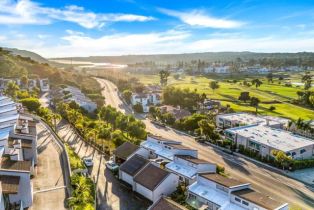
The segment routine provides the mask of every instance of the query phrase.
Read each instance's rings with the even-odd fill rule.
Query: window
[[[295,156],[296,154],[296,152],[292,152],[292,156]]]
[[[247,207],[249,204],[249,203],[243,200],[242,199],[242,204],[246,205]]]
[[[241,203],[241,199],[240,199],[237,197],[235,197],[235,201],[236,201]]]
[[[306,152],[306,150],[305,149],[301,149],[300,152],[300,154],[302,154]]]

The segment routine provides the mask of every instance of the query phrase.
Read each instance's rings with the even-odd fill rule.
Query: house
[[[29,79],[28,82],[28,89],[31,90],[36,87],[37,87],[37,80],[35,79]]]
[[[116,148],[116,149],[113,153],[113,161],[119,165],[123,163],[133,154],[139,149],[139,146],[136,145],[132,143],[128,142],[124,142],[123,144]]]
[[[241,112],[239,113],[232,113],[217,115],[216,118],[216,123],[217,127],[223,129],[237,127],[245,125],[254,125],[256,124],[267,125],[274,128],[282,128],[286,127],[289,121],[288,119],[278,117],[266,116],[259,116],[247,113]]]
[[[165,165],[165,168],[169,171],[179,176],[179,181],[187,185],[189,185],[195,182],[196,181],[196,177],[198,173],[215,173],[216,171],[216,164],[210,163],[207,161],[192,156],[186,155],[175,155],[173,161]]]
[[[39,81],[40,87],[41,92],[48,92],[50,89],[49,82],[48,78],[44,79],[40,79]]]
[[[151,205],[148,209],[149,210],[188,210],[185,207],[175,202],[169,198],[164,196],[161,197],[161,198]]]
[[[183,118],[191,115],[191,112],[186,109],[181,109],[180,107],[176,107],[168,105],[163,105],[165,106],[161,106],[160,109],[161,113],[169,113],[173,115],[176,120],[179,120]]]
[[[133,93],[131,97],[131,103],[133,106],[137,104],[138,104],[142,105],[144,114],[149,112],[149,106],[152,105],[156,105],[160,104],[160,100],[161,98],[159,93]]]
[[[193,207],[198,209],[227,210],[254,210],[258,209],[263,210],[269,209],[284,210],[288,210],[288,204],[282,203],[276,201],[271,198],[261,194],[251,189],[250,183],[243,182],[235,179],[225,177],[221,175],[212,173],[206,173],[204,174],[199,174],[197,177],[197,181],[188,187],[187,203]]]
[[[259,154],[263,157],[273,157],[272,151],[275,150],[283,152],[294,159],[309,159],[314,158],[314,141],[304,137],[296,135],[288,131],[280,129],[273,128],[265,125],[249,125],[225,130],[225,134],[226,138],[232,141],[237,147],[241,147],[249,149],[254,151]]]
[[[77,103],[80,107],[84,108],[86,111],[90,112],[94,112],[97,108],[97,104],[83,94],[80,89],[79,89],[75,87],[69,86],[60,91],[64,94],[65,94],[64,99],[65,102],[69,102],[73,101]]]
[[[197,157],[197,150],[184,146],[181,142],[163,138],[159,136],[152,135],[148,135],[147,140],[142,142],[140,145],[141,148],[135,153],[140,154],[147,158],[152,159],[161,163],[164,162],[168,162],[173,161],[175,155],[189,155],[195,157]]]
[[[133,191],[135,191],[153,202],[155,202],[160,199],[163,195],[169,195],[176,190],[176,188],[178,185],[178,176],[163,169],[157,166],[152,163],[150,163],[147,165],[135,175],[134,180]]]
[[[211,110],[215,108],[219,108],[221,105],[220,101],[208,99],[205,99],[203,103],[200,106],[201,109],[206,110]]]
[[[135,175],[146,166],[149,162],[150,161],[141,156],[137,154],[136,154],[122,164],[119,168],[119,179],[120,179],[129,184],[132,186],[133,186],[134,182],[133,180]]]

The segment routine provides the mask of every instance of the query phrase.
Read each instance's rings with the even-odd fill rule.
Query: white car
[[[90,167],[93,166],[93,161],[91,157],[87,157],[83,158],[83,161],[86,167]]]
[[[112,171],[114,171],[118,169],[120,167],[118,165],[111,160],[110,160],[106,162],[106,168],[107,168]]]

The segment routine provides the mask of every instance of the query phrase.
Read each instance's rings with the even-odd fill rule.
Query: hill
[[[243,52],[205,52],[203,53],[197,53],[175,54],[167,54],[145,55],[133,55],[111,56],[101,56],[79,57],[72,57],[71,59],[74,61],[82,61],[98,63],[128,64],[140,63],[152,61],[152,62],[169,63],[175,63],[180,61],[189,62],[193,60],[201,60],[209,62],[213,62],[218,61],[226,62],[233,61],[239,58],[243,60],[271,58],[274,59],[281,59],[283,60],[288,59],[292,59],[296,60],[301,59],[314,59],[314,53],[307,52],[291,53],[265,53]],[[69,58],[55,58],[52,60],[69,60]]]
[[[43,57],[33,52],[24,50],[20,50],[15,48],[3,48],[3,49],[8,51],[12,53],[11,54],[15,55],[19,55],[19,56],[32,59],[32,60],[37,62],[40,63],[49,63],[49,61]]]

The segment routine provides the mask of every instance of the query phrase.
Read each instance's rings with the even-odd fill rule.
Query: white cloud
[[[218,18],[207,15],[203,11],[199,10],[193,10],[189,12],[181,12],[172,10],[164,9],[158,9],[164,14],[178,18],[183,22],[191,26],[201,27],[212,28],[219,28],[223,29],[238,28],[244,25],[245,23],[243,22],[221,18]]]
[[[141,22],[154,20],[154,18],[150,16],[146,16],[131,14],[122,14],[118,13],[108,14],[97,13],[85,11],[83,7],[72,5],[66,7],[62,9],[53,8],[49,7],[44,7],[30,0],[18,0],[17,2],[13,0],[0,0],[0,24],[49,24],[53,21],[57,20],[62,21],[72,22],[89,29],[94,28],[98,28],[104,26],[108,22],[132,22],[134,21]]]

